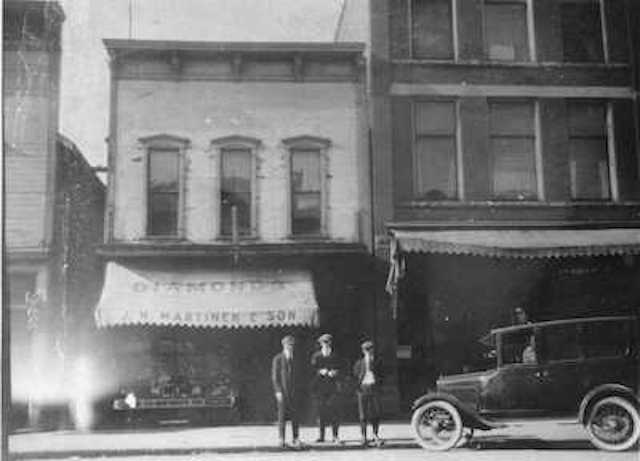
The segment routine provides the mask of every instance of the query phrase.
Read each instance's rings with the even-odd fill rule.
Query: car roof
[[[490,332],[488,336],[492,336],[498,333],[508,333],[520,330],[570,324],[594,322],[625,321],[636,321],[640,318],[636,316],[629,315],[627,316],[610,316],[588,317],[565,319],[529,323],[521,325],[515,325],[493,329]]]

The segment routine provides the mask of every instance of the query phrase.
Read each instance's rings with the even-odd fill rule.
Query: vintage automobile
[[[573,419],[583,425],[592,443],[600,449],[617,451],[629,449],[638,443],[640,435],[639,348],[639,317],[598,317],[549,321],[495,329],[481,341],[490,350],[483,356],[492,362],[481,371],[447,376],[438,379],[436,391],[422,396],[414,402],[411,422],[418,443],[428,450],[446,450],[463,443],[463,432],[467,430],[466,439],[470,438],[475,430],[488,430],[506,427],[509,421],[532,419]]]

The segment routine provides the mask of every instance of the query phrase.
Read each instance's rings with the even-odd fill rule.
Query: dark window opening
[[[602,27],[600,6],[597,1],[589,2],[566,2],[561,5],[562,27],[563,53],[565,62],[604,62],[604,57]]]
[[[603,103],[581,102],[570,102],[568,106],[569,130],[569,165],[571,196],[572,200],[609,200],[611,196],[607,140],[606,113],[606,107]]]
[[[511,61],[528,61],[529,59],[526,3],[519,2],[507,3],[485,1],[484,18],[485,22],[484,26],[487,57],[492,60]]]
[[[412,0],[412,57],[416,58],[439,59],[453,59],[452,13],[451,0]]]
[[[291,152],[291,191],[292,209],[292,235],[320,235],[322,228],[322,215],[321,156],[319,150],[295,149]]]
[[[500,200],[537,200],[538,196],[537,189],[535,151],[534,107],[532,103],[524,102],[491,102],[490,107],[490,136],[492,184],[493,198]]]
[[[222,149],[221,168],[222,175],[221,186],[221,236],[231,236],[233,232],[233,212],[234,206],[236,211],[236,222],[238,235],[245,236],[251,234],[251,213],[252,191],[251,187],[252,179],[251,169],[252,163],[252,155],[250,149]]]
[[[422,102],[416,104],[414,113],[415,139],[414,170],[414,195],[417,200],[451,200],[457,198],[456,124],[455,102]]]
[[[179,195],[179,151],[175,149],[152,149],[149,151],[148,168],[148,235],[155,236],[176,236],[178,232]]]

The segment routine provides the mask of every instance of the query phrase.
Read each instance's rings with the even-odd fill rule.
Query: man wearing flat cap
[[[378,392],[382,381],[382,366],[379,360],[374,358],[374,347],[373,342],[366,340],[361,345],[362,353],[362,357],[354,364],[353,371],[354,376],[357,382],[357,391],[358,409],[361,428],[362,440],[363,446],[367,446],[368,442],[367,437],[367,424],[370,423],[373,431],[373,441],[376,446],[382,446],[382,440],[378,437],[381,408]]]
[[[292,447],[300,447],[301,443],[299,439],[299,411],[301,407],[301,398],[303,398],[303,393],[301,389],[304,379],[302,375],[302,365],[294,353],[295,337],[288,335],[281,339],[282,347],[282,351],[273,358],[271,376],[277,404],[279,442],[281,447],[286,447],[285,438],[286,419],[291,420],[292,438]]]
[[[333,443],[341,443],[339,436],[340,411],[339,390],[339,382],[341,370],[341,361],[333,350],[332,343],[332,336],[329,334],[323,334],[317,339],[321,349],[313,354],[311,360],[311,364],[314,374],[312,385],[312,392],[319,419],[319,436],[316,442],[324,442],[325,438],[325,429],[328,424],[332,426]]]

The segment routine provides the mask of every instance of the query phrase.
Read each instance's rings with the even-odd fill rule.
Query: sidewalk
[[[277,426],[273,425],[249,425],[206,427],[166,427],[137,429],[107,430],[92,432],[62,431],[14,434],[9,437],[10,459],[86,457],[156,455],[180,455],[202,453],[229,453],[281,451],[277,444]],[[360,430],[357,424],[348,424],[341,426],[340,435],[345,443],[341,446],[330,443],[316,444],[317,427],[301,427],[300,435],[303,442],[313,449],[330,450],[359,449]],[[408,422],[385,423],[380,430],[388,445],[415,447]],[[290,430],[287,426],[287,437],[289,442]]]
[[[87,432],[65,431],[13,434],[9,437],[10,459],[58,458],[81,457],[160,455],[186,455],[202,453],[225,453],[278,452],[282,450],[277,445],[277,431],[275,425],[246,425],[197,428],[185,427],[168,427]],[[477,431],[474,439],[483,444],[502,445],[552,444],[560,440],[589,448],[586,435],[580,426],[575,424],[538,422],[515,425],[508,428],[484,433]],[[306,426],[301,428],[301,439],[313,450],[359,450],[360,429],[357,424],[344,424],[340,430],[340,435],[345,444],[336,446],[330,443],[316,444],[317,431],[316,427]],[[381,426],[381,435],[386,441],[384,448],[418,448],[408,421],[386,422]]]

